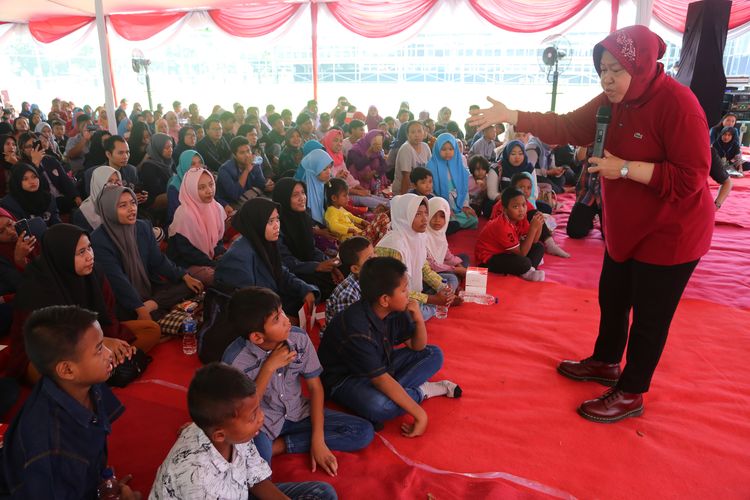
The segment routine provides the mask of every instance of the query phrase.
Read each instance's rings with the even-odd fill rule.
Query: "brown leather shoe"
[[[630,393],[626,393],[618,389],[610,389],[598,398],[586,401],[577,409],[578,414],[584,418],[595,422],[604,423],[613,423],[629,417],[634,417],[639,416],[644,412],[643,398],[641,394]]]
[[[614,386],[620,377],[621,372],[619,363],[611,364],[597,361],[590,357],[580,361],[566,360],[559,363],[557,370],[560,374],[571,379],[579,381],[595,381],[606,386]]]

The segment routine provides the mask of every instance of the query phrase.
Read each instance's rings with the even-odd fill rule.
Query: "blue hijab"
[[[431,172],[433,176],[433,188],[436,195],[450,202],[450,183],[447,173],[450,172],[450,179],[455,187],[457,195],[456,200],[456,206],[450,208],[456,213],[460,212],[468,195],[469,173],[463,163],[462,156],[458,147],[457,142],[453,135],[449,133],[442,133],[438,137],[433,147],[432,155],[426,166]],[[454,150],[454,154],[451,160],[447,161],[442,159],[440,156],[441,149],[445,143],[450,143]]]
[[[312,219],[321,225],[324,221],[324,183],[318,178],[319,174],[334,162],[328,153],[321,149],[315,149],[303,158],[301,162],[301,167],[303,171],[303,180],[307,187],[307,205],[311,212]]]
[[[121,120],[119,124],[117,126],[117,131],[118,135],[124,138],[124,136],[127,132],[127,128],[130,123],[132,123],[130,119],[125,119]]]
[[[531,203],[536,209],[537,205],[536,201],[538,197],[538,186],[536,180],[536,176],[528,172],[521,172],[521,174],[530,180],[531,184],[531,192],[530,196],[527,201]]]
[[[193,158],[197,155],[201,158],[201,163],[203,163],[203,158],[196,150],[186,150],[181,153],[177,167],[168,184],[168,187],[172,187],[179,192],[185,173],[190,170]]]
[[[309,155],[312,151],[317,150],[325,150],[323,144],[316,140],[309,140],[303,145],[302,150],[303,154],[303,158]],[[303,181],[305,178],[304,169],[301,164],[297,169],[294,176],[294,180]]]

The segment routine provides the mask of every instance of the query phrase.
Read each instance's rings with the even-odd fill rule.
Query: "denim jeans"
[[[324,408],[324,439],[329,449],[339,451],[354,451],[362,449],[368,446],[374,437],[374,432],[372,424],[366,420],[356,416]],[[279,436],[284,438],[286,446],[287,453],[308,453],[311,447],[312,422],[310,416],[297,422],[286,420]],[[261,431],[254,439],[254,443],[261,457],[271,464],[272,450],[272,441],[268,435]]]
[[[275,483],[275,486],[285,495],[293,500],[337,500],[337,495],[335,489],[328,483],[316,481],[308,481],[306,482],[297,482]],[[253,499],[258,498],[251,494],[249,498]]]
[[[372,384],[369,378],[351,376],[331,389],[331,399],[337,403],[347,407],[356,413],[372,422],[383,422],[404,414],[404,410]],[[408,348],[397,349],[393,352],[391,360],[391,372],[394,378],[414,401],[419,404],[425,397],[418,388],[431,377],[443,366],[443,353],[439,347],[432,345],[427,345],[422,351],[415,351]]]
[[[459,285],[460,280],[454,273],[450,272],[439,272],[439,276],[444,279],[449,287],[455,292]]]

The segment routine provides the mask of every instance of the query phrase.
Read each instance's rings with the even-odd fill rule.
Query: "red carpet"
[[[643,416],[612,425],[595,424],[579,418],[574,410],[582,400],[597,396],[605,389],[594,383],[575,383],[555,373],[558,359],[588,356],[592,348],[598,321],[596,287],[604,245],[597,236],[581,241],[568,240],[559,228],[555,238],[574,255],[572,259],[546,258],[547,283],[527,283],[517,278],[492,276],[489,290],[501,299],[497,306],[466,305],[451,309],[448,320],[432,320],[428,327],[430,341],[443,347],[447,360],[439,376],[460,382],[465,394],[459,401],[438,398],[425,402],[430,424],[424,437],[411,440],[398,435],[399,420],[388,423],[373,444],[361,453],[338,453],[340,476],[331,480],[342,499],[356,498],[366,492],[386,498],[524,498],[557,497],[602,498],[701,498],[748,499],[750,495],[750,383],[746,360],[750,351],[750,234],[748,220],[750,181],[742,179],[721,211],[711,251],[702,261],[677,312],[665,353],[654,378]],[[114,425],[109,455],[119,474],[134,473],[134,485],[147,495],[157,467],[175,440],[177,429],[188,420],[184,393],[198,359],[182,355],[178,341],[159,346],[143,381],[116,392],[128,408],[124,416]],[[308,457],[296,455],[274,458],[274,481],[329,480],[323,473],[310,473]],[[466,231],[454,236],[452,250],[472,253],[476,232]]]

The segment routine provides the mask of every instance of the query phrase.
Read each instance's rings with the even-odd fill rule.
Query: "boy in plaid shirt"
[[[341,270],[348,277],[336,287],[326,303],[326,325],[330,324],[335,315],[343,311],[351,305],[361,299],[361,294],[359,282],[359,272],[364,263],[374,255],[374,249],[369,240],[361,236],[355,236],[344,241],[339,248],[339,257],[341,261]]]

